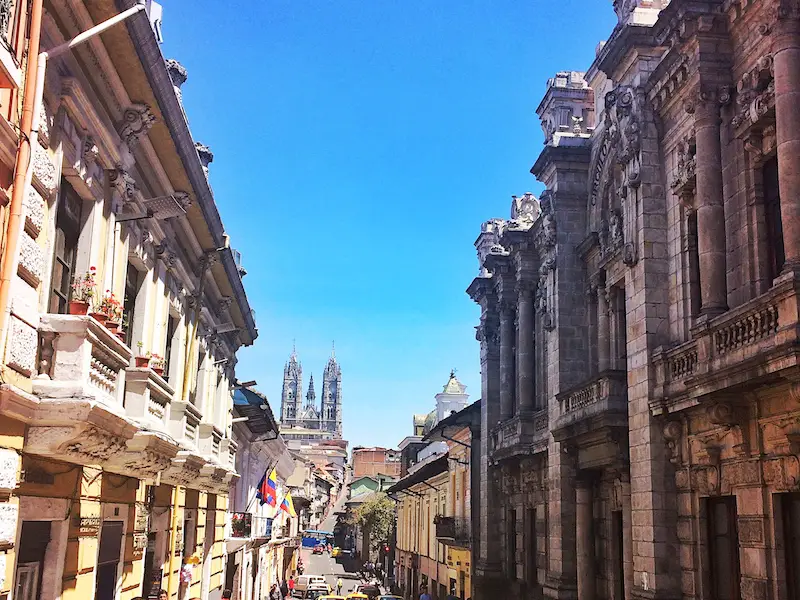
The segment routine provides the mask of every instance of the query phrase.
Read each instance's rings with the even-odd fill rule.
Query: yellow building
[[[418,453],[416,463],[408,469],[408,473],[387,491],[397,502],[397,531],[395,577],[404,592],[414,597],[422,587],[441,598],[452,594],[464,600],[471,597],[472,583],[472,508],[470,499],[471,477],[479,470],[470,468],[480,453],[471,448],[472,438],[479,439],[476,432],[480,421],[480,400],[440,421],[428,431],[423,440],[429,444]]]
[[[158,27],[134,0],[58,1],[31,0],[0,5],[0,33],[8,44],[0,46],[0,197],[3,236],[0,287],[2,382],[0,386],[0,599],[12,592],[14,600],[126,600],[167,590],[171,598],[212,600],[221,596],[225,572],[225,529],[236,446],[231,437],[231,412],[237,348],[252,343],[258,333],[243,287],[238,254],[231,250],[206,176],[212,153],[192,139],[179,96],[186,71],[161,55]],[[38,52],[57,47],[128,8],[127,20],[71,49],[53,53],[45,64]]]

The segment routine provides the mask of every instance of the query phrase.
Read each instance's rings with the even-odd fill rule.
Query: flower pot
[[[88,313],[89,303],[84,301],[73,300],[69,302],[69,315],[85,315]]]
[[[121,329],[118,329],[115,333],[116,336],[124,343],[126,342],[126,338],[125,331]]]
[[[106,327],[110,332],[115,333],[119,330],[120,324],[119,322],[109,320],[105,322]]]
[[[97,312],[91,312],[93,313],[89,313],[89,315],[100,323],[104,325],[105,325],[106,322],[108,318],[106,314]]]
[[[135,359],[135,364],[137,368],[145,368],[149,366],[150,359],[148,357],[142,356],[136,356]]]
[[[162,376],[164,371],[163,367],[153,367],[153,371],[160,376]]]

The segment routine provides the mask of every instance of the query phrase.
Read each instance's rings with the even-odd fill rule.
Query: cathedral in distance
[[[342,373],[333,351],[323,371],[321,397],[320,403],[317,402],[313,373],[310,377],[304,404],[303,397],[302,364],[298,360],[296,350],[293,349],[291,356],[285,365],[281,398],[281,424],[283,429],[298,429],[317,430],[330,433],[333,439],[342,439],[342,405],[341,391]]]

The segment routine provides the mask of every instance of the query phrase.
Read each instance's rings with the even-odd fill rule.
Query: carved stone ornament
[[[553,200],[551,190],[545,190],[542,194],[540,199],[541,215],[541,226],[536,237],[535,244],[541,253],[545,253],[555,248],[557,239],[556,224],[552,202]]]
[[[666,442],[670,455],[669,459],[672,464],[676,465],[680,465],[682,461],[681,441],[683,436],[683,428],[680,422],[676,421],[669,421],[664,426],[662,432]]]
[[[531,192],[527,192],[520,197],[512,196],[512,203],[511,216],[512,222],[518,225],[518,228],[525,229],[529,229],[534,223],[539,216],[541,210],[539,202],[535,196]]]
[[[613,5],[616,13],[620,22],[624,22],[630,14],[636,8],[637,4],[637,0],[614,0]]]
[[[218,302],[218,311],[221,313],[225,312],[229,310],[233,303],[233,297],[227,296],[221,298]]]
[[[125,143],[132,149],[137,145],[139,140],[150,130],[156,119],[149,106],[140,103],[136,103],[127,108],[123,112],[122,119],[118,127],[118,133]]]
[[[186,192],[182,191],[175,191],[172,195],[181,207],[186,211],[192,204],[192,199],[190,195]]]
[[[87,135],[83,141],[83,151],[82,155],[83,159],[88,165],[92,165],[96,163],[99,157],[99,149],[91,135]]]
[[[696,186],[696,149],[695,134],[693,130],[677,144],[676,150],[677,164],[675,174],[671,183],[671,188],[676,194],[681,195],[693,192]]]
[[[137,189],[135,179],[125,170],[119,167],[109,171],[109,180],[113,188],[119,195],[123,202],[129,202],[134,200]]]
[[[774,79],[774,63],[772,55],[768,54],[759,59],[755,67],[743,75],[737,85],[737,97],[736,104],[738,112],[731,121],[732,126],[736,128],[757,123],[774,107],[775,98]]]

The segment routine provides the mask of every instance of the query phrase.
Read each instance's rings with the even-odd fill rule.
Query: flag
[[[292,518],[297,516],[291,497],[291,495],[288,491],[280,506],[280,509],[286,511]]]
[[[266,504],[275,507],[277,502],[277,476],[274,468],[268,477],[266,471],[259,482],[256,497],[261,501],[261,505]]]

